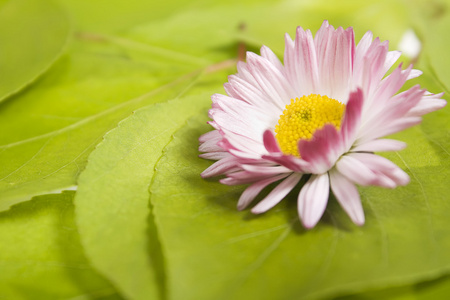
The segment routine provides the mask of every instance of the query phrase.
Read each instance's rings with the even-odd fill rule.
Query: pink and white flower
[[[237,66],[238,74],[230,76],[224,87],[227,95],[216,94],[212,96],[212,107],[209,112],[210,124],[216,129],[200,136],[201,157],[217,161],[202,173],[203,177],[225,175],[221,183],[231,185],[250,184],[242,194],[237,205],[239,210],[246,208],[265,187],[274,182],[281,181],[268,195],[252,208],[252,213],[263,213],[275,206],[298,184],[303,176],[309,176],[298,196],[298,213],[305,228],[313,228],[324,213],[331,190],[340,204],[355,224],[362,225],[366,221],[356,185],[374,185],[389,188],[408,184],[409,176],[392,162],[373,153],[381,151],[399,151],[407,145],[400,141],[381,138],[387,135],[398,132],[421,122],[421,116],[444,107],[447,102],[441,99],[442,94],[432,94],[415,86],[403,92],[397,93],[407,80],[419,76],[421,72],[410,67],[404,70],[399,66],[388,75],[385,75],[401,55],[399,51],[388,51],[388,42],[374,39],[371,32],[367,32],[359,43],[355,45],[353,29],[334,28],[325,21],[314,38],[309,30],[297,29],[294,41],[286,33],[284,65],[268,47],[261,47],[261,57],[248,51],[246,63],[240,61]],[[338,111],[340,106],[343,114],[337,113],[337,120],[328,117],[328,110]]]

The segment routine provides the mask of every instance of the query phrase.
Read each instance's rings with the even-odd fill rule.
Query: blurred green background
[[[258,218],[234,209],[243,187],[225,187],[214,181],[203,181],[197,175],[211,163],[197,158],[198,136],[211,129],[206,124],[211,93],[224,93],[222,86],[228,75],[235,73],[240,47],[258,53],[261,45],[268,45],[281,59],[284,49],[284,32],[294,36],[296,27],[309,28],[314,34],[326,18],[333,26],[354,27],[357,42],[368,29],[390,43],[390,50],[396,50],[404,32],[412,28],[422,43],[422,52],[414,58],[404,56],[399,60],[423,70],[425,74],[407,85],[419,84],[433,93],[450,91],[450,2],[442,0],[318,1],[270,1],[264,0],[196,1],[176,0],[160,1],[0,0],[0,299],[447,299],[450,294],[449,186],[450,108],[425,116],[423,124],[396,136],[410,145],[406,151],[386,155],[408,172],[412,179],[410,186],[390,191],[373,188],[360,189],[368,223],[359,229],[352,225],[335,201],[331,201],[323,219],[314,230],[304,231],[297,220],[294,195],[273,211]]]

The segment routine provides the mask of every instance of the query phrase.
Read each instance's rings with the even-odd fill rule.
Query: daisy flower
[[[246,208],[265,187],[275,182],[280,183],[250,210],[256,214],[265,212],[278,204],[305,176],[307,180],[298,194],[298,214],[305,228],[313,228],[324,213],[331,190],[342,207],[355,224],[362,225],[366,221],[356,185],[366,186],[371,185],[389,188],[407,184],[410,178],[403,170],[387,159],[374,152],[401,150],[407,145],[400,141],[381,138],[420,123],[422,115],[440,109],[446,105],[440,94],[431,94],[417,85],[403,92],[397,93],[407,80],[419,76],[421,72],[410,67],[404,70],[399,66],[387,75],[388,71],[402,54],[397,51],[388,51],[388,42],[374,39],[371,32],[367,32],[359,43],[355,45],[353,29],[334,28],[325,21],[314,38],[310,31],[298,27],[294,41],[286,33],[284,60],[283,64],[268,47],[262,46],[260,56],[248,51],[246,61],[237,64],[238,74],[230,76],[224,86],[227,95],[218,94],[212,95],[212,107],[209,111],[210,123],[215,129],[199,137],[201,157],[217,161],[202,173],[202,177],[225,175],[219,182],[229,185],[250,184],[241,195],[237,206],[239,210]]]

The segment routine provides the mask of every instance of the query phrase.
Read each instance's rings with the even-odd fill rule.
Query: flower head
[[[263,213],[276,205],[298,184],[303,176],[309,176],[298,196],[298,212],[303,225],[308,228],[314,227],[324,213],[331,188],[337,200],[355,224],[361,225],[366,221],[356,185],[374,185],[389,188],[408,184],[409,176],[392,162],[373,153],[381,151],[397,151],[407,146],[403,142],[381,138],[420,123],[422,115],[440,109],[446,105],[440,94],[432,94],[415,86],[403,92],[397,93],[407,80],[419,76],[421,72],[410,67],[404,70],[399,65],[391,74],[385,75],[401,55],[399,51],[388,51],[388,42],[374,39],[371,32],[367,32],[359,43],[355,45],[353,29],[334,28],[325,21],[314,38],[309,30],[298,27],[294,41],[286,33],[284,63],[267,47],[261,47],[261,57],[248,51],[246,63],[240,61],[237,66],[238,74],[230,76],[224,87],[227,95],[216,94],[212,96],[212,107],[209,112],[211,124],[215,129],[200,137],[201,158],[218,160],[202,173],[203,177],[225,175],[221,182],[229,185],[250,184],[242,194],[238,202],[238,209],[245,209],[265,187],[274,182],[280,182],[269,194],[252,208],[252,213]]]

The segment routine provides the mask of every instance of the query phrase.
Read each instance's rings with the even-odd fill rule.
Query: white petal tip
[[[410,179],[408,175],[406,178],[405,177],[401,183],[400,181],[400,185],[404,186],[409,184],[410,183]]]
[[[410,182],[410,178],[406,173],[401,170],[397,170],[393,172],[394,176],[396,176],[397,182],[396,180],[397,185],[404,186],[409,184]]]
[[[438,104],[437,105],[439,108],[440,109],[446,106],[447,105],[447,101],[442,99],[436,99],[440,101],[436,101]]]
[[[318,222],[314,223],[307,223],[302,221],[302,224],[305,229],[309,230],[313,228],[314,228],[317,223]]]
[[[365,223],[365,216],[362,210],[359,212],[355,212],[351,215],[349,215],[353,223],[358,226],[363,226]]]
[[[237,209],[238,211],[242,211],[248,206],[243,204],[238,203],[237,205]]]
[[[403,142],[399,142],[398,146],[397,150],[398,149],[397,151],[403,150],[407,147],[407,143]]]
[[[317,220],[315,220],[311,218],[301,218],[301,222],[304,228],[309,230],[310,229],[314,228],[317,224],[318,223],[320,218]]]
[[[362,226],[365,224],[365,220],[364,218],[361,220],[353,220],[354,224],[356,224],[356,225],[361,227]]]
[[[251,209],[251,212],[254,214],[260,214],[265,212],[265,210],[263,210],[257,207],[255,207]]]

